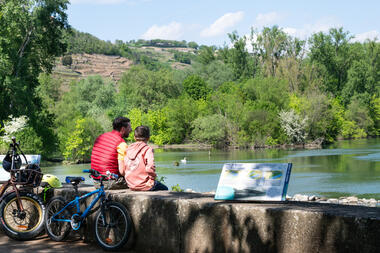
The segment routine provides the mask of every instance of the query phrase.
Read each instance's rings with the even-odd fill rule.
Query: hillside
[[[167,63],[174,69],[184,69],[191,66],[188,64],[182,63],[175,59],[175,53],[183,53],[193,55],[195,55],[195,50],[191,48],[182,48],[178,47],[166,48],[160,47],[145,46],[141,47],[132,47],[130,48],[141,54],[149,57],[162,63]]]
[[[127,58],[119,56],[111,56],[100,54],[91,54],[84,53],[80,54],[72,54],[72,62],[71,66],[64,66],[62,63],[62,58],[57,59],[56,66],[53,71],[53,76],[63,79],[65,83],[69,83],[70,81],[80,79],[92,75],[99,75],[105,78],[116,82],[121,79],[123,72],[127,71],[133,64],[133,61]],[[190,66],[190,64],[181,63],[175,60],[174,57],[175,52],[195,53],[193,49],[183,48],[169,48],[171,49],[155,47],[141,47],[139,48],[134,48],[135,51],[143,55],[145,55],[161,63],[168,64],[174,69],[184,69]]]
[[[57,64],[53,71],[53,74],[60,77],[66,81],[70,81],[74,79],[79,79],[84,78],[91,75],[99,75],[103,77],[117,82],[121,77],[123,72],[129,69],[133,63],[132,61],[126,58],[119,56],[109,56],[97,54],[73,54],[72,57],[73,61],[71,66],[66,66],[62,65],[61,59],[57,60]]]

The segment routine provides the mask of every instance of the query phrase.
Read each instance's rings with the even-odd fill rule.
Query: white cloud
[[[244,12],[240,11],[239,12],[231,13],[227,13],[221,17],[219,18],[212,24],[208,27],[202,30],[200,35],[203,37],[211,37],[221,35],[226,33],[229,28],[233,27],[244,18]]]
[[[252,43],[257,41],[257,34],[253,34],[253,37],[250,36],[252,35],[247,34],[245,35],[246,39],[246,44],[245,48],[247,49],[249,53],[252,53],[253,52],[253,48]]]
[[[297,28],[286,27],[282,29],[284,30],[283,31],[289,35],[299,37],[299,30],[295,29]]]
[[[255,25],[253,26],[259,27],[273,25],[277,23],[283,17],[276,12],[268,12],[270,13],[261,14],[261,13],[257,15]]]
[[[299,28],[289,27],[287,27],[283,28],[283,31],[292,36],[293,36],[297,37],[301,39],[305,39],[309,37],[311,34],[319,32],[326,32],[331,28],[337,28],[342,26],[339,22],[335,20],[335,18],[330,17],[328,18],[324,18],[317,21],[316,23],[312,24],[306,24]]]
[[[301,39],[305,39],[310,35],[313,33],[313,32],[305,28],[305,26],[301,28],[286,27],[282,30],[289,35],[293,37],[296,37]]]
[[[150,27],[141,37],[143,39],[149,40],[150,39],[160,39],[177,40],[181,38],[181,37],[184,33],[184,27],[181,23],[175,22],[171,22],[170,24],[161,26],[156,25],[156,24]]]
[[[370,31],[355,35],[355,39],[354,37],[353,41],[358,42],[364,42],[368,39],[370,40],[374,40],[375,38],[380,39],[380,33],[378,31],[374,30]]]

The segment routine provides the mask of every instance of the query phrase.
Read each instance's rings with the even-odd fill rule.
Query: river
[[[380,199],[380,138],[358,140],[340,141],[321,149],[308,150],[300,149],[289,150],[277,149],[239,150],[226,151],[218,150],[210,150],[168,149],[155,149],[156,170],[159,177],[164,176],[165,184],[171,187],[178,184],[183,189],[190,189],[200,192],[208,192],[216,190],[221,170],[224,163],[238,162],[243,163],[293,163],[288,190],[288,195],[301,194],[322,196],[331,198],[354,195],[361,198],[373,198]],[[66,165],[58,164],[50,165],[42,164],[43,172],[56,175],[63,181],[66,175],[79,175],[86,176],[80,171],[90,168],[90,164],[74,165]],[[179,161],[186,157],[186,165]],[[174,162],[180,162],[177,167]],[[90,183],[91,179],[85,179]]]

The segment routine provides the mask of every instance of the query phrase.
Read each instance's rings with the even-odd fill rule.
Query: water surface
[[[214,150],[195,150],[183,149],[171,150],[155,149],[155,155],[157,174],[165,177],[165,182],[170,188],[177,184],[183,189],[191,189],[201,192],[215,191],[218,183],[220,173],[224,163],[238,162],[243,163],[292,163],[293,165],[288,191],[288,195],[301,194],[335,197],[354,195],[359,197],[380,199],[380,139],[341,141],[322,149],[310,150],[287,150],[271,149],[249,150],[234,150],[230,151]],[[63,181],[66,175],[85,175],[80,171],[90,168],[90,164],[78,165],[67,165],[57,164],[52,166],[42,165],[44,173],[50,173],[56,175]],[[187,163],[183,164],[179,161],[186,156]],[[175,166],[175,162],[180,162],[179,166]],[[88,179],[88,183],[92,182]]]

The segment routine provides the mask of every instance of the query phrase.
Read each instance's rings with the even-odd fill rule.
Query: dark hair
[[[135,128],[134,135],[136,140],[139,141],[144,141],[150,138],[150,131],[148,126],[139,126]]]
[[[115,118],[112,124],[113,125],[113,129],[119,131],[120,131],[122,127],[128,127],[129,123],[130,123],[130,119],[129,119],[125,117],[119,117]]]

